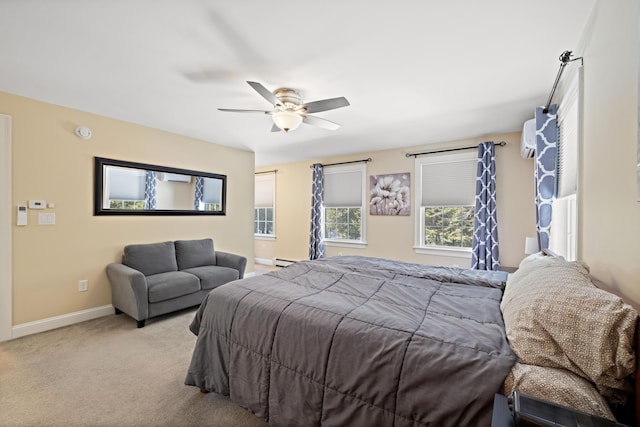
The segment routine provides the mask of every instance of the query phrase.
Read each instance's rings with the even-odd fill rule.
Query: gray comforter
[[[498,392],[515,359],[506,339],[499,305],[506,278],[505,273],[419,265],[381,259],[349,256],[301,262],[278,271],[233,282],[212,290],[201,306],[189,328],[198,337],[185,383],[229,396],[235,402],[276,426],[490,426],[494,392]]]

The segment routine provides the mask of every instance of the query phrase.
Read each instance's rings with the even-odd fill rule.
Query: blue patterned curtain
[[[543,113],[544,107],[537,108],[535,113],[536,123],[536,144],[534,174],[535,189],[536,221],[539,249],[549,248],[549,232],[552,219],[552,202],[555,195],[555,181],[557,153],[557,105],[550,105],[548,113]]]
[[[156,171],[147,171],[145,177],[145,194],[144,192],[145,201],[144,210],[152,210],[156,209]]]
[[[499,266],[498,234],[496,196],[495,168],[495,148],[493,140],[479,144],[478,149],[478,155],[476,185],[474,231],[472,245],[472,268],[478,270],[497,270]]]
[[[203,210],[203,207],[200,205],[203,203],[204,193],[204,179],[200,176],[196,176],[195,181],[195,185],[194,208],[196,210]]]
[[[310,236],[309,259],[312,260],[324,257],[324,246],[322,238],[322,222],[323,200],[323,168],[322,164],[317,163],[313,165],[312,190],[312,200],[311,213]]]

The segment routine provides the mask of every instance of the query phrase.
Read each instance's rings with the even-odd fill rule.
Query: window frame
[[[569,261],[578,260],[578,249],[579,237],[578,233],[579,217],[578,209],[579,201],[580,151],[582,137],[583,115],[582,105],[583,83],[583,67],[579,67],[569,83],[559,105],[557,122],[558,130],[558,157],[556,167],[556,194],[552,202],[552,221],[550,227],[550,233],[549,248]],[[575,140],[570,143],[564,143],[564,135],[560,131],[561,127],[565,127],[565,122],[568,118],[574,119],[576,123],[571,123],[569,127],[575,127]],[[575,169],[575,176],[570,178],[575,187],[568,188],[564,183],[562,173],[568,170],[560,163],[566,159]],[[575,107],[575,115],[562,116],[563,111],[570,111]],[[573,152],[566,152],[567,148],[572,148]]]
[[[418,254],[443,256],[461,258],[471,260],[472,247],[460,247],[429,245],[425,245],[423,237],[425,232],[425,224],[424,211],[425,207],[422,206],[422,191],[423,175],[422,177],[423,166],[432,164],[455,163],[467,161],[475,161],[477,165],[477,151],[471,150],[467,152],[461,152],[433,154],[428,156],[415,158],[415,182],[416,190],[414,193],[414,203],[416,216],[414,234],[414,252]]]
[[[271,230],[274,231],[275,227],[275,222],[273,219],[273,207],[254,207],[254,235],[256,238],[271,239],[275,238],[275,233],[255,233],[255,226],[256,222],[261,223],[271,223]],[[256,219],[256,214],[258,210],[264,210],[264,215],[265,219]],[[267,220],[267,210],[271,209],[271,220]]]
[[[322,213],[322,235],[325,246],[344,247],[358,247],[362,248],[366,247],[366,217],[368,213],[366,209],[367,200],[366,183],[366,164],[356,164],[352,165],[344,165],[323,167],[323,177],[332,174],[348,173],[359,172],[361,176],[361,203],[360,205],[361,213],[360,217],[361,221],[360,240],[344,239],[335,239],[327,238],[325,234],[326,225],[325,218],[325,213],[327,208],[323,202]],[[331,208],[358,208],[355,206],[349,206],[347,207],[328,207]],[[327,191],[325,186],[323,191]]]
[[[276,172],[269,172],[267,173],[259,173],[255,175],[254,180],[254,185],[259,181],[271,181],[271,198],[272,202],[271,206],[255,206],[255,192],[254,195],[254,238],[260,240],[276,240]],[[260,208],[272,208],[272,234],[255,233],[255,226],[256,218],[255,220],[256,210]]]

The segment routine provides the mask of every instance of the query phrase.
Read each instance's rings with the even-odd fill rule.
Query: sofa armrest
[[[112,288],[112,300],[114,307],[126,313],[137,320],[144,320],[148,318],[148,291],[146,277],[139,271],[120,263],[112,263],[106,266],[106,272]]]
[[[216,251],[216,264],[219,266],[233,268],[239,271],[239,279],[243,278],[247,262],[247,258],[243,256],[226,252]]]

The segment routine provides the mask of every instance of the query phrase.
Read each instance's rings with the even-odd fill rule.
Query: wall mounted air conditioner
[[[191,180],[191,176],[187,175],[178,174],[172,173],[162,173],[161,180],[167,182],[165,181],[176,182],[182,182],[189,183]]]
[[[522,136],[521,141],[521,156],[526,159],[533,158],[535,154],[536,138],[536,126],[535,119],[530,119],[525,122],[523,126]]]

